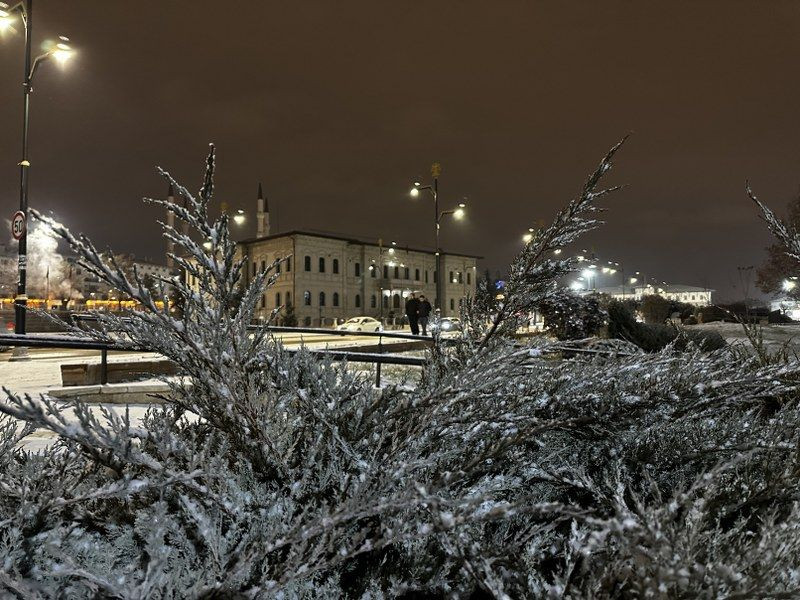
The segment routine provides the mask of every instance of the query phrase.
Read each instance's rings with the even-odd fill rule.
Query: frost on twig
[[[509,309],[476,336],[468,335],[451,346],[439,345],[418,384],[377,389],[358,370],[304,353],[289,354],[264,330],[248,331],[257,300],[271,281],[269,271],[246,286],[225,217],[207,222],[213,191],[213,148],[197,196],[173,182],[184,203],[164,203],[188,229],[161,226],[176,246],[175,259],[199,281],[200,292],[178,279],[171,283],[183,303],[183,318],[176,318],[141,281],[99,253],[91,241],[45,220],[73,248],[84,266],[140,303],[143,310],[125,316],[99,315],[101,327],[74,332],[156,350],[179,366],[181,377],[172,381],[167,403],[150,408],[139,425],[125,413],[8,393],[0,410],[0,596],[87,598],[235,597],[262,598],[532,597],[599,598],[791,597],[797,594],[800,550],[798,365],[788,357],[769,361],[734,351],[596,352],[575,342],[497,343],[514,313],[549,295],[556,277],[570,266],[551,259],[552,251],[597,224],[591,206],[614,149],[582,192],[514,263]],[[21,451],[16,444],[35,427],[57,434],[57,444],[36,454]]]

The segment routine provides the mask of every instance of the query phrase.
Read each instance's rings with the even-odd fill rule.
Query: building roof
[[[290,237],[299,235],[343,241],[353,244],[377,247],[380,245],[375,241],[370,241],[353,237],[302,230],[292,230],[290,231],[273,234],[266,236],[250,238],[240,241],[239,244],[249,244],[276,239],[284,237]],[[408,247],[397,245],[396,249],[430,254],[434,254],[434,250]],[[484,259],[481,256],[463,253],[455,253],[442,251],[442,255],[447,255],[478,259]],[[385,249],[390,246],[384,245]]]

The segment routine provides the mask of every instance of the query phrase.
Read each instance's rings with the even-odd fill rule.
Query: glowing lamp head
[[[789,291],[793,290],[796,286],[796,282],[788,279],[785,279],[782,283],[782,287],[784,291]]]
[[[529,233],[526,233],[522,238],[523,242],[526,243],[526,244],[531,242],[533,238],[533,234]]]
[[[593,270],[589,269],[585,269],[582,271],[582,275],[586,278],[591,278],[594,274]]]
[[[554,255],[558,255],[561,254],[562,250],[563,249],[555,249],[553,252]]]
[[[233,217],[233,220],[236,225],[242,225],[246,222],[246,217],[244,212],[241,208],[240,210],[239,208]]]
[[[65,36],[60,36],[58,41],[51,51],[52,55],[58,62],[63,64],[72,56],[74,51],[69,43],[69,39]]]
[[[11,28],[13,23],[13,20],[9,14],[6,10],[0,9],[0,32],[3,32]]]
[[[465,216],[465,212],[463,208],[459,208],[454,211],[453,215],[455,219],[461,219]]]

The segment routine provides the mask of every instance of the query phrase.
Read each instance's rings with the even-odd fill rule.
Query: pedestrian
[[[420,304],[413,293],[410,293],[405,304],[405,310],[410,326],[412,335],[419,335],[418,318],[418,313]]]
[[[418,319],[418,323],[421,330],[421,334],[424,336],[428,336],[427,327],[432,306],[422,293],[419,298]]]

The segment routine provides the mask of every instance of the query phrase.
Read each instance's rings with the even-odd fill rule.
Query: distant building
[[[299,325],[328,325],[334,321],[363,315],[377,318],[402,317],[406,298],[409,293],[423,293],[434,306],[436,290],[434,252],[397,246],[332,234],[296,230],[275,234],[270,233],[269,207],[260,187],[257,203],[257,237],[239,242],[239,254],[246,262],[244,283],[248,284],[278,258],[287,258],[280,266],[275,283],[263,294],[256,311],[256,318],[267,318],[274,309],[292,305]],[[443,253],[441,258],[443,278],[442,315],[458,315],[462,298],[475,294],[477,256]]]
[[[710,306],[713,289],[677,284],[671,284],[655,285],[649,284],[645,286],[617,286],[603,287],[592,290],[590,292],[602,293],[619,300],[633,300],[640,301],[645,295],[658,295],[670,300],[697,306]]]
[[[409,248],[387,247],[371,242],[340,236],[303,231],[292,231],[284,233],[240,241],[240,255],[246,257],[246,284],[259,272],[265,270],[276,258],[289,257],[281,266],[277,280],[263,296],[256,317],[267,317],[272,309],[291,304],[300,325],[330,324],[333,319],[343,319],[363,315],[376,317],[403,316],[406,296],[412,292],[425,295],[434,305],[436,290],[434,252]],[[462,298],[476,293],[476,257],[442,253],[443,295],[441,306],[443,315],[458,315]]]

